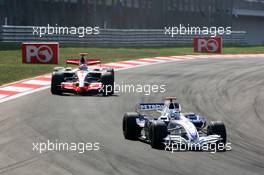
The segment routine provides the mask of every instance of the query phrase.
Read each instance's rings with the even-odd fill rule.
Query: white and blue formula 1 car
[[[201,147],[205,145],[216,145],[220,143],[225,144],[226,142],[226,129],[224,124],[220,121],[213,121],[207,124],[205,118],[194,113],[182,113],[180,104],[176,102],[176,97],[167,97],[164,103],[142,103],[138,104],[136,108],[136,112],[128,112],[124,114],[123,121],[123,134],[126,139],[135,140],[139,139],[150,143],[153,148],[160,148],[164,146],[175,144],[193,145]]]

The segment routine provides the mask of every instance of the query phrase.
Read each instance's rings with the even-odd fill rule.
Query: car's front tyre
[[[150,143],[151,147],[157,149],[162,149],[164,147],[163,140],[167,135],[168,134],[167,129],[167,125],[162,121],[154,121],[150,126],[150,131],[149,135]]]
[[[102,92],[104,96],[109,96],[114,94],[114,72],[105,72],[103,73],[102,73],[101,77],[101,81],[103,85],[103,92]]]
[[[64,80],[64,74],[60,72],[57,72],[52,74],[51,85],[51,89],[50,89],[52,94],[57,95],[61,95],[62,93],[61,84]]]
[[[216,145],[216,150],[219,151],[225,151],[225,148],[221,149],[218,148],[220,148],[220,144],[223,144],[221,145],[225,146],[227,138],[226,129],[226,128],[223,122],[221,121],[213,121],[211,122],[210,122],[207,128],[207,135],[218,135],[220,136],[222,140],[221,141],[217,141],[215,147]]]
[[[136,120],[139,118],[139,114],[135,112],[128,112],[124,114],[123,118],[123,122],[122,126],[123,130],[123,134],[126,140],[127,139],[131,140],[135,140],[140,136],[141,130],[141,129],[137,124]]]

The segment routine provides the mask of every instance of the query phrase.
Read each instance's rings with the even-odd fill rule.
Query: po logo
[[[206,53],[221,53],[222,51],[222,38],[220,37],[210,38],[212,37],[201,37],[199,38],[194,38],[194,50],[195,52]]]
[[[219,46],[216,40],[214,39],[204,40],[206,39],[199,39],[198,42],[198,51],[201,52],[203,48],[207,50],[209,52],[213,52],[217,51],[217,50]]]
[[[48,46],[44,45],[38,47],[33,45],[30,45],[26,47],[27,58],[26,59],[27,61],[25,62],[31,62],[32,60],[32,58],[36,58],[37,60],[38,61],[42,63],[46,63],[50,62],[53,57],[53,53],[52,49]]]

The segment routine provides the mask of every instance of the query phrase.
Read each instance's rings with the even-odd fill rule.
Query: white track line
[[[174,60],[176,58],[172,57],[155,57],[155,59],[158,59],[167,61]]]
[[[51,75],[45,75],[42,77],[47,78],[51,78]]]
[[[135,60],[131,61],[129,60],[127,61],[122,61],[122,63],[126,63],[130,64],[128,63],[134,64],[139,64],[137,65],[145,64],[150,64],[146,62],[135,61],[137,60],[133,61]],[[135,66],[136,66],[136,65],[135,65]]]
[[[15,92],[22,92],[30,90],[32,90],[32,88],[21,87],[15,86],[5,86],[7,87],[0,88],[0,90],[3,90]]]
[[[8,97],[1,99],[0,98],[0,103],[1,103],[11,100],[21,97],[27,95],[37,92],[50,88],[50,86],[44,86],[44,87],[36,89],[31,90],[23,93],[15,94],[17,95],[12,95]]]
[[[9,95],[4,95],[0,94],[0,99],[7,97]]]
[[[166,62],[168,60],[164,60],[152,58],[144,58],[139,60],[153,61],[154,63],[154,61],[157,62]],[[151,62],[150,64],[152,64]]]
[[[179,59],[183,61],[186,60],[190,60],[195,59],[197,58],[192,57],[185,55],[187,56],[171,56],[174,58]],[[193,55],[192,54],[192,56],[193,56]]]
[[[26,84],[39,85],[50,85],[50,81],[36,80],[32,79],[34,80],[30,80],[23,82],[22,83],[22,84]]]
[[[108,64],[103,64],[107,66],[111,66],[124,67],[132,67],[135,65],[131,65],[122,63],[106,63]]]

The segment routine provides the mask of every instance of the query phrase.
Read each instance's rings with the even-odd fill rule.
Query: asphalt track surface
[[[115,74],[117,82],[131,84],[166,84],[166,93],[158,93],[145,96],[141,93],[121,93],[111,97],[54,96],[47,90],[42,91],[0,104],[0,174],[17,175],[43,175],[54,174],[58,175],[87,174],[95,175],[100,174],[127,174],[132,175],[141,174],[151,175],[184,174],[220,174],[245,175],[263,174],[264,170],[264,114],[264,58],[249,59],[216,59],[192,60],[160,64],[119,71]],[[162,97],[171,95],[177,96],[179,101],[182,105],[184,111],[192,111],[205,115],[211,120],[223,120],[226,125],[228,134],[228,142],[232,142],[232,151],[223,152],[214,154],[206,152],[172,152],[152,149],[148,144],[137,141],[130,141],[123,138],[121,128],[123,112],[133,111],[136,102],[159,102]],[[49,151],[41,154],[32,151],[32,142],[49,140],[54,141],[59,140],[65,142],[100,142],[100,150],[82,153],[63,151],[59,152]]]

